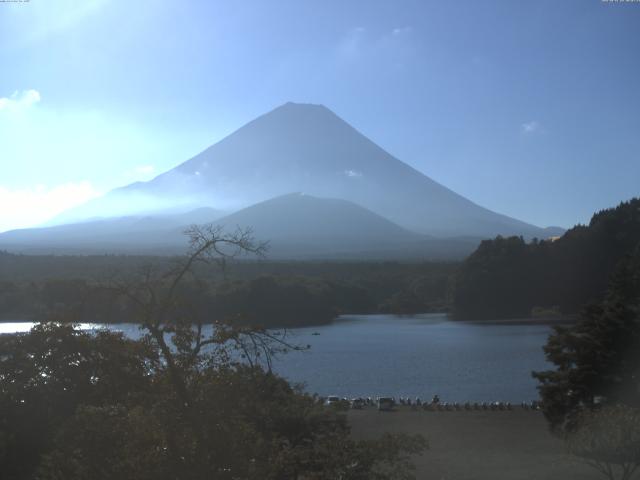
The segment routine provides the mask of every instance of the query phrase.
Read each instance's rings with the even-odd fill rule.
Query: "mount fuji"
[[[300,203],[298,212],[319,225],[325,225],[322,239],[340,241],[342,232],[333,230],[337,225],[328,215],[335,215],[340,209],[325,209],[323,215],[318,214],[317,202],[310,202],[306,195],[321,200],[341,200],[368,211],[367,215],[355,215],[354,222],[370,219],[369,213],[387,222],[390,230],[403,233],[391,237],[405,239],[414,234],[437,238],[489,238],[499,235],[518,235],[543,238],[561,234],[560,228],[541,228],[487,209],[456,193],[391,155],[322,105],[287,103],[255,119],[197,155],[147,182],[138,182],[113,190],[101,197],[63,213],[55,221],[59,224],[74,224],[79,230],[89,220],[119,227],[118,218],[156,218],[153,232],[158,232],[158,223],[169,215],[175,221],[179,216],[204,207],[231,214],[277,197],[286,196],[287,202],[276,202],[259,217],[261,224],[269,223],[270,216],[279,216],[277,205]],[[15,232],[0,234],[0,247],[10,238],[27,240],[33,236],[27,232],[39,231],[38,238],[45,243],[47,228],[24,230],[17,238]],[[296,244],[294,228],[287,230]],[[305,194],[291,196],[295,191]],[[118,232],[126,236],[127,229]]]

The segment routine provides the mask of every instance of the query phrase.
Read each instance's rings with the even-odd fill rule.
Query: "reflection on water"
[[[289,330],[289,338],[293,343],[312,346],[309,351],[290,353],[279,358],[274,365],[275,370],[293,382],[305,383],[307,391],[323,395],[358,396],[390,395],[429,398],[436,393],[445,401],[505,401],[518,402],[537,398],[536,385],[530,374],[531,370],[548,369],[542,349],[550,330],[549,325],[529,324],[488,324],[465,322],[451,322],[442,314],[412,316],[374,315],[345,315],[330,325]],[[28,331],[30,323],[0,323],[0,333]],[[139,338],[140,332],[137,325],[123,324],[108,327],[123,332],[132,338]],[[83,328],[96,328],[95,324],[83,324]]]
[[[34,323],[30,322],[0,322],[0,334],[20,333],[27,332],[33,327]],[[79,324],[79,328],[83,330],[88,330],[98,328],[101,326],[97,324],[87,323]]]

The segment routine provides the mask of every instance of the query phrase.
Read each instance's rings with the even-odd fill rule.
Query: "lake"
[[[550,368],[541,350],[552,328],[547,324],[459,322],[449,321],[444,313],[406,316],[384,315],[344,315],[329,325],[289,330],[289,340],[300,345],[311,345],[310,350],[283,355],[275,362],[274,369],[292,382],[304,383],[307,391],[325,396],[336,395],[350,397],[387,395],[429,398],[437,393],[443,401],[503,401],[518,402],[537,399],[536,383],[529,372]],[[0,323],[0,334],[28,330],[31,323]],[[124,331],[130,337],[137,338],[140,333],[136,324],[109,325],[111,329]],[[95,328],[93,324],[85,324],[83,328]]]

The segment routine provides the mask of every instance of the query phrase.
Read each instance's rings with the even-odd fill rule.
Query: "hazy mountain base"
[[[183,233],[191,223],[215,223],[231,231],[241,227],[251,227],[256,238],[269,241],[268,258],[281,259],[414,260],[418,259],[441,260],[459,260],[471,254],[482,238],[455,238],[443,239],[411,232],[360,206],[344,200],[319,198],[301,194],[290,194],[265,201],[218,219],[219,212],[208,209],[201,209],[179,215],[116,218],[95,220],[51,227],[10,231],[0,234],[0,246],[12,252],[28,254],[94,254],[107,253],[174,255],[182,253],[188,244]]]

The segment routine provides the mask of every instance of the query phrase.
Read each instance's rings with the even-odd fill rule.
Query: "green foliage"
[[[514,317],[526,315],[531,290],[527,288],[527,272],[534,262],[531,249],[520,236],[507,238],[498,237],[494,240],[483,241],[478,248],[464,263],[455,279],[455,313],[459,317],[489,318]]]
[[[28,478],[41,454],[52,448],[56,430],[73,416],[80,405],[102,405],[135,400],[146,395],[151,387],[149,372],[157,362],[157,358],[146,344],[128,341],[120,335],[104,331],[92,336],[74,329],[72,325],[43,324],[36,326],[29,335],[10,335],[0,336],[0,431],[5,439],[0,454],[4,473],[10,478]]]
[[[88,480],[114,478],[141,479],[149,479],[167,478],[168,451],[166,439],[163,435],[163,426],[158,423],[158,418],[152,413],[140,407],[127,408],[123,406],[113,405],[98,406],[80,405],[73,416],[69,417],[56,432],[54,436],[54,446],[43,454],[35,475],[37,479],[63,480],[68,479]]]
[[[617,264],[640,243],[640,199],[635,198],[612,209],[595,213],[588,226],[577,226],[555,241],[549,240],[526,243],[521,237],[501,238],[482,242],[478,249],[461,265],[455,280],[453,296],[453,307],[456,317],[463,319],[491,319],[529,316],[534,308],[541,309],[557,308],[564,313],[577,313],[588,302],[602,300],[607,287],[607,283]]]
[[[2,337],[0,364],[0,452],[5,478],[74,479],[277,479],[298,478],[391,479],[412,478],[410,455],[419,453],[426,446],[420,437],[388,436],[375,441],[357,441],[350,439],[346,417],[317,403],[315,399],[295,391],[282,379],[255,367],[218,361],[214,355],[202,355],[199,364],[182,365],[181,373],[189,392],[190,404],[186,408],[174,386],[167,368],[145,341],[136,342],[123,339],[121,335],[106,331],[93,335],[76,330],[70,325],[48,324],[36,326],[31,333]]]
[[[448,299],[449,277],[443,276],[433,276],[423,275],[413,279],[402,289],[393,294],[379,306],[379,311],[383,313],[408,314],[413,314],[431,312],[442,312],[448,310]]]
[[[567,327],[556,327],[545,348],[547,358],[557,369],[533,374],[540,382],[539,390],[544,404],[544,412],[553,429],[568,431],[574,430],[583,411],[595,408],[601,403],[611,403],[640,407],[640,247],[634,255],[625,259],[619,266],[613,277],[610,288],[603,303],[586,307],[578,324]]]

